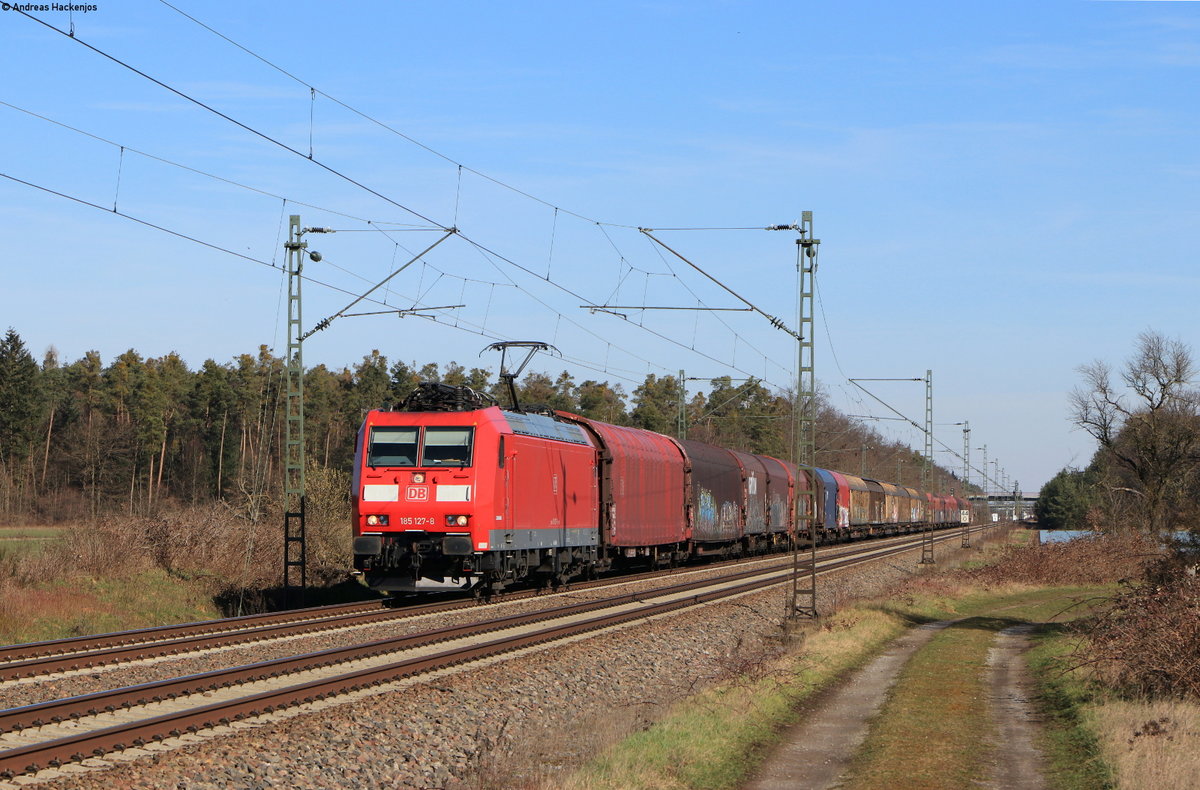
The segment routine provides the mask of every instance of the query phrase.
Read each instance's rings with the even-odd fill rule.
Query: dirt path
[[[920,626],[895,640],[885,652],[853,676],[799,724],[786,735],[783,742],[763,764],[757,776],[745,786],[745,790],[794,790],[798,788],[817,790],[834,786],[867,734],[870,720],[879,710],[889,689],[907,660],[939,631],[953,621],[941,621]]]
[[[1031,703],[1032,691],[1023,656],[1030,645],[1029,635],[1034,625],[1018,625],[1001,630],[988,656],[989,700],[997,730],[996,765],[987,787],[993,790],[1042,790],[1046,787],[1042,756],[1034,744],[1040,718]]]
[[[877,714],[904,664],[940,630],[956,621],[942,621],[917,627],[894,642],[887,651],[849,679],[789,733],[743,790],[821,790],[837,787],[849,763],[866,737],[871,719]],[[1039,719],[1031,703],[1030,683],[1022,656],[1029,646],[1028,634],[1035,626],[1021,625],[1002,630],[988,655],[987,683],[991,713],[996,729],[994,766],[986,787],[990,790],[1045,790],[1041,755],[1034,745]]]

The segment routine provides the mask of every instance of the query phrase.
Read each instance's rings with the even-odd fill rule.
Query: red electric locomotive
[[[359,433],[352,489],[355,563],[371,587],[389,592],[469,586],[487,578],[518,580],[535,573],[564,579],[597,560],[598,534],[597,451],[584,428],[539,414],[506,412],[477,396],[476,408],[460,411],[370,411]]]

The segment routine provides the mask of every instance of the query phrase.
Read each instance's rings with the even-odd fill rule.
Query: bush
[[[1123,691],[1160,697],[1179,697],[1200,700],[1200,593],[1200,583],[1195,575],[1196,556],[1177,551],[1154,564],[1144,580],[1124,586],[1112,600],[1111,608],[1091,622],[1087,630],[1089,639],[1081,645],[1079,659],[1095,668],[1100,679]]]
[[[74,575],[104,578],[125,577],[157,567],[176,577],[201,581],[211,594],[278,587],[280,579],[283,545],[282,516],[276,513],[254,522],[218,503],[206,507],[182,508],[155,517],[108,517],[94,523],[78,523],[62,541],[48,545],[44,551],[0,556],[0,579],[9,586],[30,587],[45,579]],[[344,480],[329,480],[308,514],[308,569],[310,582],[327,583],[344,579],[350,564],[348,505],[342,510],[335,492]]]
[[[308,561],[310,568],[320,573],[331,572],[344,574],[352,565],[351,539],[350,475],[348,471],[323,467],[311,462],[306,471],[306,526],[308,549]]]
[[[1163,555],[1162,551],[1153,540],[1141,533],[1128,532],[1082,536],[1066,542],[1006,547],[1004,554],[999,561],[983,567],[961,571],[975,581],[988,585],[1012,582],[1040,585],[1082,585],[1110,584],[1122,580],[1142,577],[1148,565]]]

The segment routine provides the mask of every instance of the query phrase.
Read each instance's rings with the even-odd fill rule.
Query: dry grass
[[[777,740],[779,729],[796,720],[801,703],[848,671],[860,665],[907,626],[903,617],[878,610],[850,610],[831,616],[807,630],[800,654],[764,663],[750,675],[721,684],[675,705],[663,720],[628,737],[570,777],[544,778],[541,786],[561,790],[669,790],[734,787],[744,780],[752,764],[745,756]]]
[[[1059,543],[1014,545],[1007,546],[997,560],[985,566],[958,571],[955,575],[963,575],[965,583],[990,590],[992,585],[1020,583],[1042,586],[1046,585],[1065,586],[1106,584],[1142,577],[1148,566],[1162,557],[1163,551],[1155,542],[1144,534],[1128,532],[1119,534],[1097,534]]]
[[[1200,704],[1186,702],[1161,700],[1148,702],[1111,702],[1088,709],[1085,721],[1097,736],[1105,760],[1115,773],[1120,790],[1192,790],[1200,785]]]
[[[934,790],[967,787],[985,775],[986,743],[992,732],[983,683],[983,668],[996,631],[1008,621],[993,622],[987,618],[968,618],[942,631],[907,663],[856,759],[845,787],[855,790],[871,790],[904,787]],[[913,749],[912,733],[920,733],[921,748]]]
[[[997,624],[1015,619],[1046,623],[1087,616],[1118,580],[1138,573],[1157,552],[1138,538],[1126,536],[1043,546],[1025,544],[983,552],[989,567],[915,575],[884,600],[856,610],[845,610],[832,620],[844,626],[810,633],[798,655],[774,665],[758,681],[735,681],[675,706],[665,718],[617,744],[570,778],[544,776],[541,786],[579,790],[586,788],[709,788],[738,786],[777,727],[796,715],[797,702],[865,659],[892,626],[930,619],[991,613]],[[979,657],[990,643],[994,623],[974,629],[962,629],[946,637],[948,661],[921,670],[917,660],[911,685],[922,687],[895,727],[895,742],[911,750],[913,731],[922,731],[922,754],[930,758],[929,786],[937,786],[938,776],[955,787],[980,776],[990,756],[979,750],[985,718],[979,708]],[[917,780],[910,755],[893,761],[886,758],[860,763],[860,780],[888,787],[926,786]],[[971,776],[956,775],[954,766],[963,766],[962,753],[975,749]],[[895,775],[876,772],[894,762],[900,769]],[[949,723],[946,732],[933,738],[927,734]],[[930,716],[918,724],[903,718],[909,716]],[[616,726],[607,732],[609,738],[621,736]],[[930,745],[952,743],[953,747],[937,750]],[[947,685],[956,670],[964,674]],[[1029,534],[1018,530],[1016,537],[1027,538]],[[554,773],[570,765],[567,759]],[[1085,783],[1071,787],[1095,788]]]
[[[219,613],[203,589],[168,576],[160,570],[151,570],[129,576],[102,580],[80,577],[69,577],[31,587],[5,584],[0,592],[0,644],[36,641],[158,625],[174,622],[189,622],[217,617]]]
[[[278,514],[254,523],[221,504],[192,508],[179,508],[154,517],[111,517],[66,528],[22,528],[21,534],[57,534],[56,538],[39,540],[32,551],[14,541],[0,542],[0,642],[54,638],[97,629],[118,629],[218,614],[212,601],[255,601],[259,609],[270,605],[271,591],[280,585],[282,525]],[[350,521],[334,494],[339,481],[322,480],[330,496],[318,497],[308,519],[308,569],[310,584],[344,580],[349,566]],[[162,608],[150,597],[137,595],[137,588],[163,586],[157,596],[174,602]]]

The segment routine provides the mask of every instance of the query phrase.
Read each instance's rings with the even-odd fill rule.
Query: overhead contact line
[[[362,183],[314,157],[306,154],[267,134],[254,128],[168,84],[144,72],[128,63],[49,23],[24,11],[19,6],[13,6],[14,10],[41,25],[81,45],[103,57],[209,112],[270,143],[299,157],[311,162],[335,176],[426,222],[449,232],[448,227]]]

